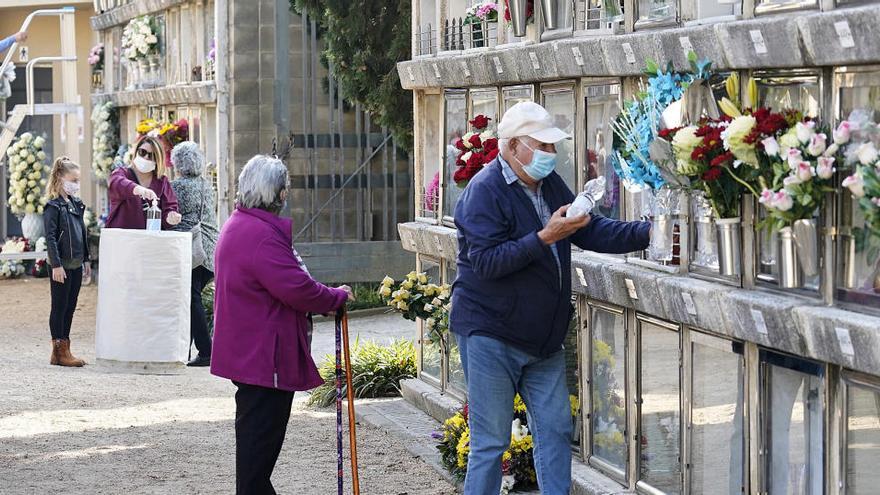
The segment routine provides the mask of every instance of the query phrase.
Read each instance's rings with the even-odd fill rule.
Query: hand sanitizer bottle
[[[567,211],[566,217],[571,218],[588,215],[603,196],[604,197],[606,181],[604,177],[598,177],[587,182],[582,193],[579,194]]]
[[[161,217],[162,213],[161,209],[159,209],[157,200],[153,200],[150,208],[148,208],[146,213],[147,219],[146,229],[149,231],[161,231]]]

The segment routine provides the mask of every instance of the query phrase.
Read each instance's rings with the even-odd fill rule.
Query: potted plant
[[[470,26],[472,39],[472,47],[476,48],[489,46],[491,41],[491,34],[494,27],[497,35],[498,8],[497,3],[491,0],[483,0],[483,2],[472,6],[466,10],[466,14],[464,20],[464,24]]]

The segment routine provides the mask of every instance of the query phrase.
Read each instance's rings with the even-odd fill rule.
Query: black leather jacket
[[[52,268],[63,266],[67,268],[77,268],[71,265],[84,263],[90,261],[87,234],[83,218],[85,206],[79,198],[71,197],[71,203],[67,203],[62,197],[52,199],[48,202],[44,211],[44,221],[49,263]]]

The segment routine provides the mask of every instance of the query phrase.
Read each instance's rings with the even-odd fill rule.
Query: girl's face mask
[[[80,186],[79,182],[70,181],[62,179],[62,188],[67,195],[72,196],[78,196],[80,191]]]

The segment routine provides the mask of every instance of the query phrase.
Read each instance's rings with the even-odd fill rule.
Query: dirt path
[[[0,382],[0,492],[7,494],[58,494],[77,493],[100,494],[218,494],[234,492],[234,387],[227,381],[213,377],[204,369],[190,369],[182,375],[150,376],[104,373],[92,365],[80,370],[49,366],[48,280],[26,279],[0,282]],[[273,481],[279,493],[335,494],[335,410],[311,410],[297,400]],[[358,433],[363,494],[450,494],[454,489],[425,464],[409,454],[382,431],[361,424]],[[84,287],[71,336],[74,354],[94,363],[95,287]]]

